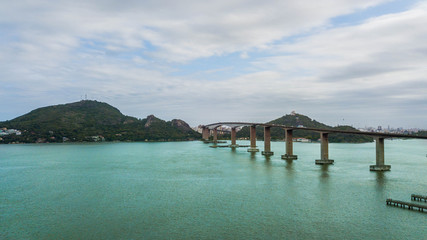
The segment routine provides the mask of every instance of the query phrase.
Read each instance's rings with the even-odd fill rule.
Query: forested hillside
[[[106,103],[88,100],[67,104],[45,107],[34,110],[29,113],[9,121],[0,122],[0,128],[16,129],[20,131],[20,135],[12,134],[6,136],[2,136],[0,143],[21,142],[26,143],[40,142],[89,141],[161,141],[190,140],[200,138],[200,134],[191,129],[188,124],[181,120],[175,119],[171,121],[166,121],[159,119],[152,115],[144,119],[136,119],[138,118],[123,115],[118,109],[113,107]]]
[[[344,126],[332,127],[312,119],[304,115],[298,114],[289,114],[269,122],[267,123],[273,124],[277,124],[289,126],[301,126],[309,128],[335,129],[346,130],[359,131],[351,126]],[[339,134],[329,134],[329,142],[341,142],[356,143],[371,142],[374,140],[370,137],[361,135]],[[303,130],[296,130],[292,133],[294,138],[298,138],[300,137],[309,139],[313,141],[319,139],[319,133],[311,131]],[[271,139],[276,140],[284,139],[285,133],[284,129],[276,128],[271,128]],[[244,127],[237,133],[237,137],[249,137],[249,127]],[[263,139],[263,127],[257,127],[257,139]]]

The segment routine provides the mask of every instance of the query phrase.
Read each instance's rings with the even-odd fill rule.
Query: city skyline
[[[295,111],[329,125],[384,126],[427,129],[427,78],[425,40],[427,36],[427,1],[388,1],[384,0],[340,1],[283,1],[279,2],[217,1],[208,4],[191,1],[166,1],[131,1],[124,4],[117,1],[35,1],[29,2],[5,1],[0,12],[0,81],[1,121],[12,119],[40,107],[78,101],[84,97],[108,103],[127,115],[143,118],[151,114],[166,120],[181,118],[192,126],[219,121],[240,121],[266,122]]]

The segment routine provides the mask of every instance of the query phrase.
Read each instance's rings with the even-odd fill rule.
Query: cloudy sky
[[[177,118],[185,120],[192,126],[220,121],[248,121],[265,122],[295,111],[330,125],[345,124],[361,127],[368,126],[415,127],[427,129],[427,1],[405,0],[280,0],[217,0],[213,1],[165,0],[75,0],[71,1],[49,0],[0,0],[0,121],[14,118],[39,107],[78,101],[85,98],[106,102],[120,109],[124,114],[142,118],[152,114],[166,120]]]

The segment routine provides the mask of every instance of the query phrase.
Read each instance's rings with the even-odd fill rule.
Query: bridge
[[[305,130],[319,132],[321,141],[320,150],[320,159],[315,160],[315,164],[324,165],[333,164],[335,160],[329,159],[329,155],[328,144],[329,146],[328,134],[339,133],[370,136],[374,138],[376,143],[376,164],[370,166],[370,171],[389,171],[392,167],[389,165],[385,165],[384,148],[384,139],[389,138],[406,138],[427,139],[427,136],[416,136],[401,134],[382,133],[372,132],[365,132],[345,130],[330,129],[312,128],[288,126],[284,125],[263,123],[237,122],[219,122],[202,126],[202,137],[204,140],[208,140],[212,132],[213,138],[213,142],[218,142],[218,133],[217,128],[221,126],[227,126],[231,127],[231,145],[228,147],[235,148],[240,147],[236,143],[236,128],[246,126],[250,127],[250,146],[247,151],[252,153],[259,152],[259,150],[256,145],[256,127],[260,126],[264,128],[264,149],[261,153],[266,156],[270,156],[274,154],[271,150],[271,128],[280,128],[285,130],[285,139],[286,153],[280,157],[288,161],[297,160],[297,155],[294,155],[293,150],[293,130]]]

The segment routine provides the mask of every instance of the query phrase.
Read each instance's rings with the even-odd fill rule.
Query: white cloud
[[[302,1],[223,1],[208,2],[184,1],[129,1],[125,2],[111,1],[18,1],[6,3],[0,12],[0,22],[16,29],[23,42],[27,42],[46,51],[56,51],[55,47],[75,47],[75,42],[81,39],[92,39],[110,44],[112,47],[141,48],[145,45],[143,41],[147,41],[160,49],[153,55],[172,61],[189,60],[201,57],[225,54],[241,50],[247,50],[269,44],[284,37],[320,26],[330,18],[339,14],[349,13],[355,9],[377,4],[384,1],[319,1],[314,3],[308,0]],[[43,39],[34,41],[35,36]]]
[[[141,117],[153,113],[167,119],[179,117],[193,124],[217,120],[246,120],[266,121],[295,109],[334,122],[324,113],[324,109],[353,113],[348,107],[364,107],[372,113],[377,110],[367,100],[375,101],[385,110],[390,106],[385,100],[394,104],[393,114],[411,103],[423,108],[425,86],[417,85],[424,80],[427,49],[422,41],[426,38],[426,7],[422,4],[406,12],[375,17],[359,25],[335,29],[327,22],[333,17],[346,14],[385,2],[381,0],[309,1],[213,1],[208,3],[196,1],[104,1],[16,1],[4,3],[0,11],[0,30],[4,35],[0,49],[0,83],[17,91],[0,97],[2,101],[16,100],[16,92],[34,106],[41,106],[74,100],[85,94],[113,104],[127,114]],[[213,66],[207,69],[196,69],[194,62],[216,56],[219,62],[230,54],[238,54],[240,61],[251,61],[250,72],[247,64]],[[232,70],[246,73],[227,76],[220,80],[209,80],[210,75]],[[307,36],[284,45],[283,40],[300,34]],[[188,73],[179,76],[175,74],[183,66],[189,68]],[[274,55],[260,59],[259,54]],[[17,110],[7,110],[15,114]]]
[[[395,120],[402,116],[404,111],[406,116],[418,115],[417,111],[425,111],[427,107],[427,85],[422,83],[427,82],[426,76],[427,54],[425,43],[427,36],[427,30],[424,26],[427,22],[427,4],[420,4],[414,8],[405,12],[373,18],[360,25],[323,31],[316,35],[307,37],[291,44],[283,44],[279,51],[285,55],[258,60],[254,64],[262,68],[274,69],[298,83],[298,77],[306,74],[314,77],[314,82],[308,82],[304,80],[308,92],[314,96],[310,99],[318,101],[317,107],[322,110],[332,103],[334,111],[344,114],[357,109],[358,115],[376,121],[388,121],[398,124]],[[423,121],[414,117],[409,124],[421,126]],[[386,118],[379,120],[382,116],[374,116],[380,113],[384,116],[394,116],[392,120]],[[412,113],[408,113],[407,108],[412,109]],[[356,113],[351,116],[357,118]]]

